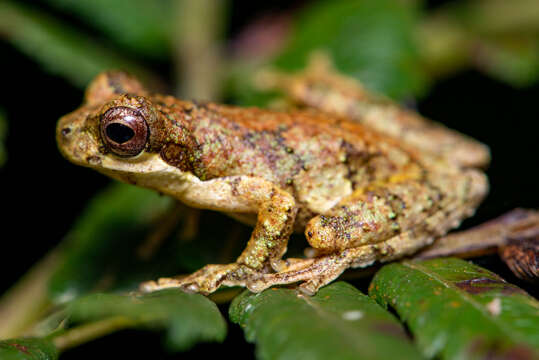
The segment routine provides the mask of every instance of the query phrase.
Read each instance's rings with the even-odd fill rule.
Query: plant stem
[[[227,3],[225,0],[184,0],[176,2],[176,23],[174,49],[176,60],[176,77],[177,95],[200,100],[217,100],[219,96],[219,90],[221,83],[221,67],[220,48],[218,41],[222,33],[225,11]]]
[[[36,264],[10,289],[0,298],[0,338],[9,338],[16,337],[22,334],[35,323],[51,304],[48,298],[47,289],[48,280],[53,272],[60,257],[60,250],[57,248],[50,252],[41,260]]]
[[[454,232],[436,240],[433,244],[414,255],[414,259],[428,259],[438,257],[457,256],[455,257],[467,258],[495,253],[499,247],[505,246],[509,238],[516,235],[520,232],[531,229],[537,229],[539,226],[539,211],[517,208],[503,215],[467,230]]]
[[[114,332],[120,330],[134,326],[134,321],[131,320],[125,317],[117,316],[119,317],[113,317],[79,326],[69,330],[62,334],[52,339],[53,342],[60,353],[68,349]]]

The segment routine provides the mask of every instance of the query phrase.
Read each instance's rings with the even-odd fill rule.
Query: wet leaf
[[[78,299],[69,304],[68,311],[71,316],[72,321],[81,322],[96,321],[112,317],[123,317],[132,322],[131,327],[157,330],[166,328],[166,342],[169,349],[175,351],[186,350],[198,342],[222,342],[226,335],[226,323],[215,304],[205,297],[198,294],[189,294],[177,289],[169,289],[142,295],[93,294]]]
[[[46,2],[69,13],[73,14],[99,29],[117,42],[133,51],[142,53],[146,56],[163,58],[167,55],[171,33],[172,17],[172,2],[168,0],[155,0],[151,1],[141,0],[46,0]]]
[[[53,360],[58,358],[58,353],[51,341],[34,338],[27,338],[25,339],[9,339],[0,341],[0,359],[5,360]]]
[[[391,306],[395,309],[402,320],[408,325],[416,340],[417,344],[427,357],[439,356],[443,359],[482,359],[486,358],[507,359],[535,359],[539,354],[539,303],[518,287],[508,283],[495,274],[471,263],[458,259],[444,258],[420,262],[407,262],[390,264],[384,267],[377,273],[370,286],[369,295],[385,307]]]
[[[80,87],[85,87],[90,80],[103,70],[114,69],[123,69],[136,75],[148,84],[153,85],[157,82],[156,78],[145,69],[95,41],[75,29],[61,23],[39,11],[10,1],[1,1],[0,6],[0,34],[15,47],[45,67],[47,71],[64,77],[74,84]]]
[[[398,99],[408,96],[421,93],[425,85],[425,80],[414,41],[414,27],[418,17],[415,7],[402,1],[388,0],[373,1],[351,0],[341,0],[337,1],[319,1],[304,9],[295,25],[291,41],[284,52],[276,61],[277,65],[286,70],[298,70],[303,68],[309,55],[315,50],[324,50],[330,53],[338,69],[342,72],[360,80],[370,89]]]
[[[230,307],[229,313],[232,321],[241,325],[244,329],[247,340],[257,344],[257,356],[262,359],[381,359],[397,358],[402,359],[416,359],[421,357],[417,350],[412,346],[403,329],[393,316],[379,307],[376,303],[347,283],[338,282],[321,289],[314,298],[298,295],[296,291],[282,288],[267,290],[259,294],[253,294],[246,292],[235,298]]]

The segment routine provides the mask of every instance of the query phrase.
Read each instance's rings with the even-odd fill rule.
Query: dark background
[[[59,155],[55,142],[55,123],[60,116],[76,108],[81,102],[83,92],[61,78],[48,75],[38,65],[5,42],[0,42],[2,85],[0,89],[0,107],[4,109],[9,122],[7,141],[8,161],[0,171],[0,177],[5,213],[2,220],[3,232],[0,254],[0,293],[20,277],[35,262],[62,239],[89,198],[110,181],[96,172],[70,164]],[[491,148],[493,160],[487,172],[491,186],[490,194],[472,219],[467,220],[463,226],[468,227],[490,219],[516,207],[534,208],[539,204],[539,194],[537,190],[538,162],[536,123],[539,119],[539,85],[517,89],[471,70],[460,73],[436,83],[426,97],[418,100],[417,109],[423,114],[488,144]],[[145,345],[136,347],[136,354],[142,359],[141,348],[151,350],[152,358],[156,358],[155,349],[161,348],[159,336],[145,332],[127,331],[102,339],[66,353],[61,359],[89,358],[136,343]],[[234,1],[228,33],[231,37],[259,13],[296,6],[302,2],[278,1],[266,2]],[[235,325],[229,324],[229,333],[225,348],[214,344],[199,345],[189,353],[179,354],[170,357],[193,358],[208,355],[215,350],[234,356],[237,346],[242,346],[241,355],[253,354],[253,347],[245,348],[242,331]],[[512,277],[503,264],[492,257],[480,260],[482,265],[493,268],[508,280],[532,290]],[[168,64],[154,63],[151,67],[164,76],[172,71]],[[430,7],[438,6],[442,1],[429,1]]]

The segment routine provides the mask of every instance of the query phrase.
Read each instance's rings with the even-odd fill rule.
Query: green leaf
[[[304,10],[296,24],[292,39],[284,52],[276,61],[277,66],[287,70],[295,70],[304,68],[308,56],[315,50],[324,50],[329,52],[339,70],[362,81],[371,90],[377,91],[398,99],[423,92],[425,85],[425,79],[414,40],[414,29],[418,16],[415,7],[402,1],[390,0],[367,1],[361,0],[339,0],[337,1],[319,1]]]
[[[120,183],[115,183],[107,189],[95,196],[85,209],[64,240],[62,257],[49,283],[49,292],[55,302],[65,302],[91,291],[129,291],[137,288],[140,282],[156,279],[161,276],[173,276],[194,271],[209,263],[224,263],[232,261],[241,251],[252,230],[223,215],[213,212],[204,212],[200,217],[200,225],[193,228],[194,233],[185,238],[184,232],[189,225],[192,210],[175,205],[175,201],[154,191]],[[150,256],[141,256],[142,250],[157,236],[162,238]],[[223,228],[228,228],[230,232],[223,234]]]
[[[0,32],[2,36],[21,51],[40,63],[50,72],[64,77],[74,84],[80,87],[85,87],[90,80],[103,70],[114,69],[123,69],[136,75],[148,84],[153,84],[157,82],[156,78],[146,70],[115,52],[106,48],[78,31],[55,20],[40,12],[10,1],[5,0],[0,3]]]
[[[68,308],[72,321],[79,322],[97,321],[112,317],[123,317],[132,322],[132,327],[152,329],[167,329],[166,339],[169,349],[176,351],[186,350],[198,342],[223,341],[226,335],[226,323],[215,304],[205,297],[198,294],[189,294],[177,289],[168,289],[143,295],[134,295],[126,296],[111,294],[92,294],[73,301]]]
[[[105,283],[113,281],[123,283],[124,288],[136,288],[138,281],[151,279],[151,274],[156,275],[155,271],[150,271],[155,264],[143,261],[136,254],[137,246],[144,242],[152,229],[155,220],[170,210],[173,200],[152,191],[125,184],[115,183],[94,198],[73,227],[67,237],[63,257],[50,281],[49,286],[52,297],[57,301],[64,302],[96,288],[98,282]],[[162,272],[178,263],[164,261],[157,268],[157,272]],[[144,270],[148,271],[144,276],[139,273]],[[136,274],[141,275],[137,280]],[[174,255],[174,251],[167,254]]]
[[[509,358],[530,359],[539,357],[539,303],[519,288],[506,282],[497,275],[471,263],[458,259],[447,258],[418,262],[407,262],[390,264],[384,267],[377,273],[370,286],[369,294],[385,307],[392,306],[412,332],[418,345],[427,357],[439,356],[443,359],[460,359]]]
[[[171,34],[172,16],[172,5],[170,0],[154,0],[150,1],[142,0],[46,0],[46,2],[80,18],[98,28],[123,46],[152,58],[156,57],[165,58],[168,53]]]
[[[25,339],[11,339],[0,341],[0,359],[5,360],[53,360],[58,358],[58,353],[52,342],[46,340],[35,338],[27,338]]]
[[[257,344],[257,353],[260,359],[386,359],[394,358],[407,359],[421,358],[419,352],[412,346],[403,329],[393,316],[379,307],[376,303],[347,283],[337,282],[322,289],[313,297],[306,297],[293,290],[281,288],[270,289],[258,294],[252,294],[246,291],[232,301],[229,313],[232,321],[241,325],[244,329],[247,340]]]

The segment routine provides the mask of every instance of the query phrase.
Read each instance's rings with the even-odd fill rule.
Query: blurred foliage
[[[425,90],[427,83],[426,74],[420,61],[417,45],[414,41],[414,30],[419,20],[419,10],[408,3],[390,0],[371,1],[355,0],[340,0],[336,1],[316,1],[304,8],[293,23],[292,30],[284,48],[267,64],[279,70],[290,71],[304,68],[313,51],[323,51],[330,55],[338,70],[361,81],[369,88],[397,99],[402,99],[422,94]],[[245,77],[245,71],[259,71],[259,65],[251,69],[244,66],[234,71],[230,88],[241,104],[263,106],[275,97],[275,93],[265,94],[254,88],[250,77]]]
[[[116,183],[92,199],[64,241],[63,256],[50,280],[50,289],[52,297],[57,301],[64,302],[96,288],[101,281],[101,287],[110,287],[112,283],[124,282],[123,286],[134,287],[142,279],[133,279],[139,272],[134,270],[148,264],[139,260],[138,267],[134,265],[139,257],[136,253],[137,247],[146,240],[159,218],[171,210],[174,200],[160,195],[152,191],[128,185]],[[171,265],[177,262],[169,258],[163,265]]]
[[[376,274],[369,288],[369,295],[385,307],[391,306],[408,326],[414,336],[419,347],[427,358],[438,357],[445,359],[484,359],[484,357],[533,359],[539,357],[539,302],[518,287],[508,283],[495,274],[463,260],[448,258],[442,258],[420,262],[406,262],[391,264],[384,267]]]
[[[138,53],[150,58],[156,57],[164,59],[169,54],[172,20],[172,0],[155,0],[151,1],[141,0],[41,0],[67,13],[75,15],[85,22],[92,25],[115,42],[131,51]]]
[[[470,66],[508,83],[514,86],[526,86],[536,83],[539,78],[539,2],[532,0],[475,0],[473,1],[457,1],[451,2],[424,18],[417,29],[417,37],[423,63],[433,78],[444,76]]]
[[[142,61],[171,59],[178,71],[196,68],[186,93],[192,92],[201,74],[226,74],[223,97],[240,104],[265,105],[279,94],[254,90],[251,76],[267,66],[289,71],[302,68],[313,50],[327,51],[340,71],[362,82],[369,88],[401,100],[423,95],[432,81],[465,68],[474,67],[515,86],[531,85],[539,79],[539,3],[535,0],[492,0],[454,1],[433,11],[424,11],[421,1],[381,0],[309,1],[290,15],[290,29],[281,23],[280,44],[265,52],[265,44],[255,41],[255,57],[232,56],[226,44],[210,44],[227,36],[221,33],[202,34],[177,25],[180,7],[171,0],[41,0],[31,6],[8,0],[0,1],[0,37],[43,66],[44,71],[63,77],[82,89],[100,71],[117,67],[132,72],[152,87],[162,87],[162,82]],[[370,294],[382,307],[346,283],[328,285],[312,298],[297,295],[293,290],[278,287],[255,295],[244,292],[230,305],[230,318],[244,328],[247,340],[256,343],[259,358],[358,358],[419,358],[421,352],[427,356],[474,358],[491,354],[493,346],[504,355],[532,354],[539,346],[537,338],[537,302],[484,269],[459,260],[437,260],[428,262],[395,264],[384,267],[371,283]],[[223,341],[227,327],[214,304],[204,297],[172,290],[146,295],[122,295],[134,289],[140,281],[197,269],[206,263],[227,262],[238,252],[248,235],[246,228],[221,224],[219,218],[209,215],[207,224],[192,225],[197,214],[178,207],[171,199],[132,186],[115,184],[93,198],[60,246],[47,293],[60,306],[48,308],[46,319],[35,319],[34,333],[44,338],[0,341],[0,359],[55,359],[58,354],[49,337],[60,350],[126,327],[166,329],[167,342],[173,350],[185,350],[199,341]],[[212,56],[220,56],[220,61],[189,64],[201,56],[184,53],[208,45],[215,46]],[[85,30],[60,20],[71,15],[86,26]],[[417,346],[411,345],[401,323],[409,327]],[[207,93],[218,93],[219,84],[209,81]],[[383,307],[393,307],[400,317],[401,324]],[[55,9],[60,17],[43,11],[39,5]],[[5,119],[0,115],[0,139],[5,132]],[[192,22],[204,23],[204,8]],[[216,16],[227,17],[226,6],[221,6]],[[181,229],[193,228],[191,235],[181,235]],[[223,32],[222,26],[215,26],[206,31]],[[225,301],[231,293],[219,293]],[[466,289],[455,284],[469,283]]]
[[[30,338],[24,339],[11,339],[0,341],[0,359],[5,360],[54,360],[58,358],[58,353],[52,342],[47,340]]]
[[[181,272],[192,272],[210,262],[223,261],[224,246],[231,235],[223,236],[218,227],[204,226],[200,228],[195,224],[186,223],[190,217],[196,218],[197,214],[182,206],[178,206],[173,199],[160,195],[155,192],[130,185],[114,183],[93,198],[74,225],[64,241],[62,249],[62,259],[58,263],[49,283],[50,296],[57,302],[62,303],[92,291],[122,291],[135,289],[143,281]],[[231,244],[228,249],[234,254],[238,252],[234,247],[243,244]],[[185,232],[185,227],[193,227],[190,235]],[[202,242],[205,249],[199,248]]]
[[[330,53],[338,69],[343,72],[360,80],[369,88],[396,98],[419,94],[424,91],[425,75],[421,68],[417,48],[413,38],[413,30],[419,19],[418,10],[404,2],[388,0],[371,1],[355,0],[340,0],[338,1],[319,1],[304,10],[295,22],[291,38],[283,52],[275,61],[275,65],[286,70],[296,70],[305,67],[308,56],[315,50],[323,50]]]
[[[177,289],[169,289],[142,295],[125,296],[110,294],[93,294],[80,298],[69,304],[68,312],[71,322],[86,322],[97,321],[109,318],[119,317],[125,321],[126,327],[157,329],[166,328],[166,344],[169,350],[174,351],[186,350],[198,342],[216,341],[220,342],[224,340],[226,333],[226,324],[215,304],[204,296],[197,294],[189,294]]]
[[[20,50],[44,66],[45,71],[64,77],[74,84],[80,87],[85,87],[92,78],[102,71],[109,69],[124,69],[152,84],[157,82],[156,77],[143,67],[126,58],[118,52],[103,46],[100,42],[57,20],[35,9],[9,1],[1,1],[0,6],[0,33],[4,39],[8,41]]]

